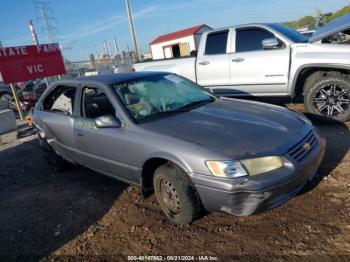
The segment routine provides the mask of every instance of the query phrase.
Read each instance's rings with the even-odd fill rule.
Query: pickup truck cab
[[[310,113],[321,115],[343,121],[350,119],[350,82],[349,78],[350,62],[350,46],[343,44],[328,43],[331,36],[350,27],[350,15],[320,28],[320,32],[316,31],[310,39],[298,32],[278,24],[250,24],[224,28],[208,31],[202,34],[196,56],[137,63],[134,66],[135,71],[169,71],[185,77],[211,90],[218,95],[229,96],[288,96],[292,98],[304,98],[305,106]]]

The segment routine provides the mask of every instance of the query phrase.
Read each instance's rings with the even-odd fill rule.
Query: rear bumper
[[[204,208],[208,211],[221,211],[240,216],[247,216],[277,207],[285,203],[299,192],[306,184],[310,180],[314,177],[322,160],[325,150],[325,140],[319,136],[320,143],[318,147],[313,151],[303,163],[293,163],[293,168],[282,168],[277,171],[242,180],[239,181],[235,179],[231,180],[227,179],[220,183],[214,182],[215,187],[208,186],[209,182],[208,177],[204,178],[204,181],[197,175],[192,176],[192,178],[203,204]]]

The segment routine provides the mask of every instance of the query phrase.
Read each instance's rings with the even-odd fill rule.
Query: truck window
[[[236,52],[237,52],[259,51],[264,50],[262,46],[262,41],[268,38],[272,38],[275,37],[272,33],[262,29],[252,28],[248,28],[250,29],[241,29],[236,31]]]
[[[225,54],[226,52],[227,43],[228,31],[227,30],[223,31],[215,32],[208,34],[206,42],[205,53],[206,54],[210,55],[221,54]]]

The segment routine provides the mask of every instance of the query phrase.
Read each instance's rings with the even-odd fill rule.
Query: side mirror
[[[279,47],[280,42],[279,41],[277,38],[273,37],[274,38],[269,38],[265,39],[262,41],[262,45],[263,49],[274,49],[278,47]]]
[[[117,118],[111,115],[106,115],[104,116],[98,117],[94,119],[94,122],[97,128],[118,128],[122,127],[122,125],[121,121]]]

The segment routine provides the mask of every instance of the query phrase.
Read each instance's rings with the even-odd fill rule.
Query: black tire
[[[197,192],[192,183],[189,177],[182,169],[171,163],[166,163],[155,170],[153,180],[153,184],[156,197],[164,213],[171,222],[178,225],[185,225],[190,223],[196,219],[202,214],[203,210],[201,202]]]
[[[53,149],[47,142],[47,141],[43,139],[39,136],[40,148],[41,146],[42,152],[50,167],[51,168],[56,172],[62,172],[67,170],[71,168],[72,164],[64,159],[58,155],[56,153]]]
[[[0,93],[0,109],[8,109],[11,101],[13,97],[12,96],[11,94],[7,93]]]
[[[328,72],[330,73],[319,74],[312,76],[311,75],[312,81],[306,80],[304,87],[304,104],[308,112],[312,114],[319,115],[332,119],[344,122],[350,119],[350,80],[348,76],[337,72]]]

